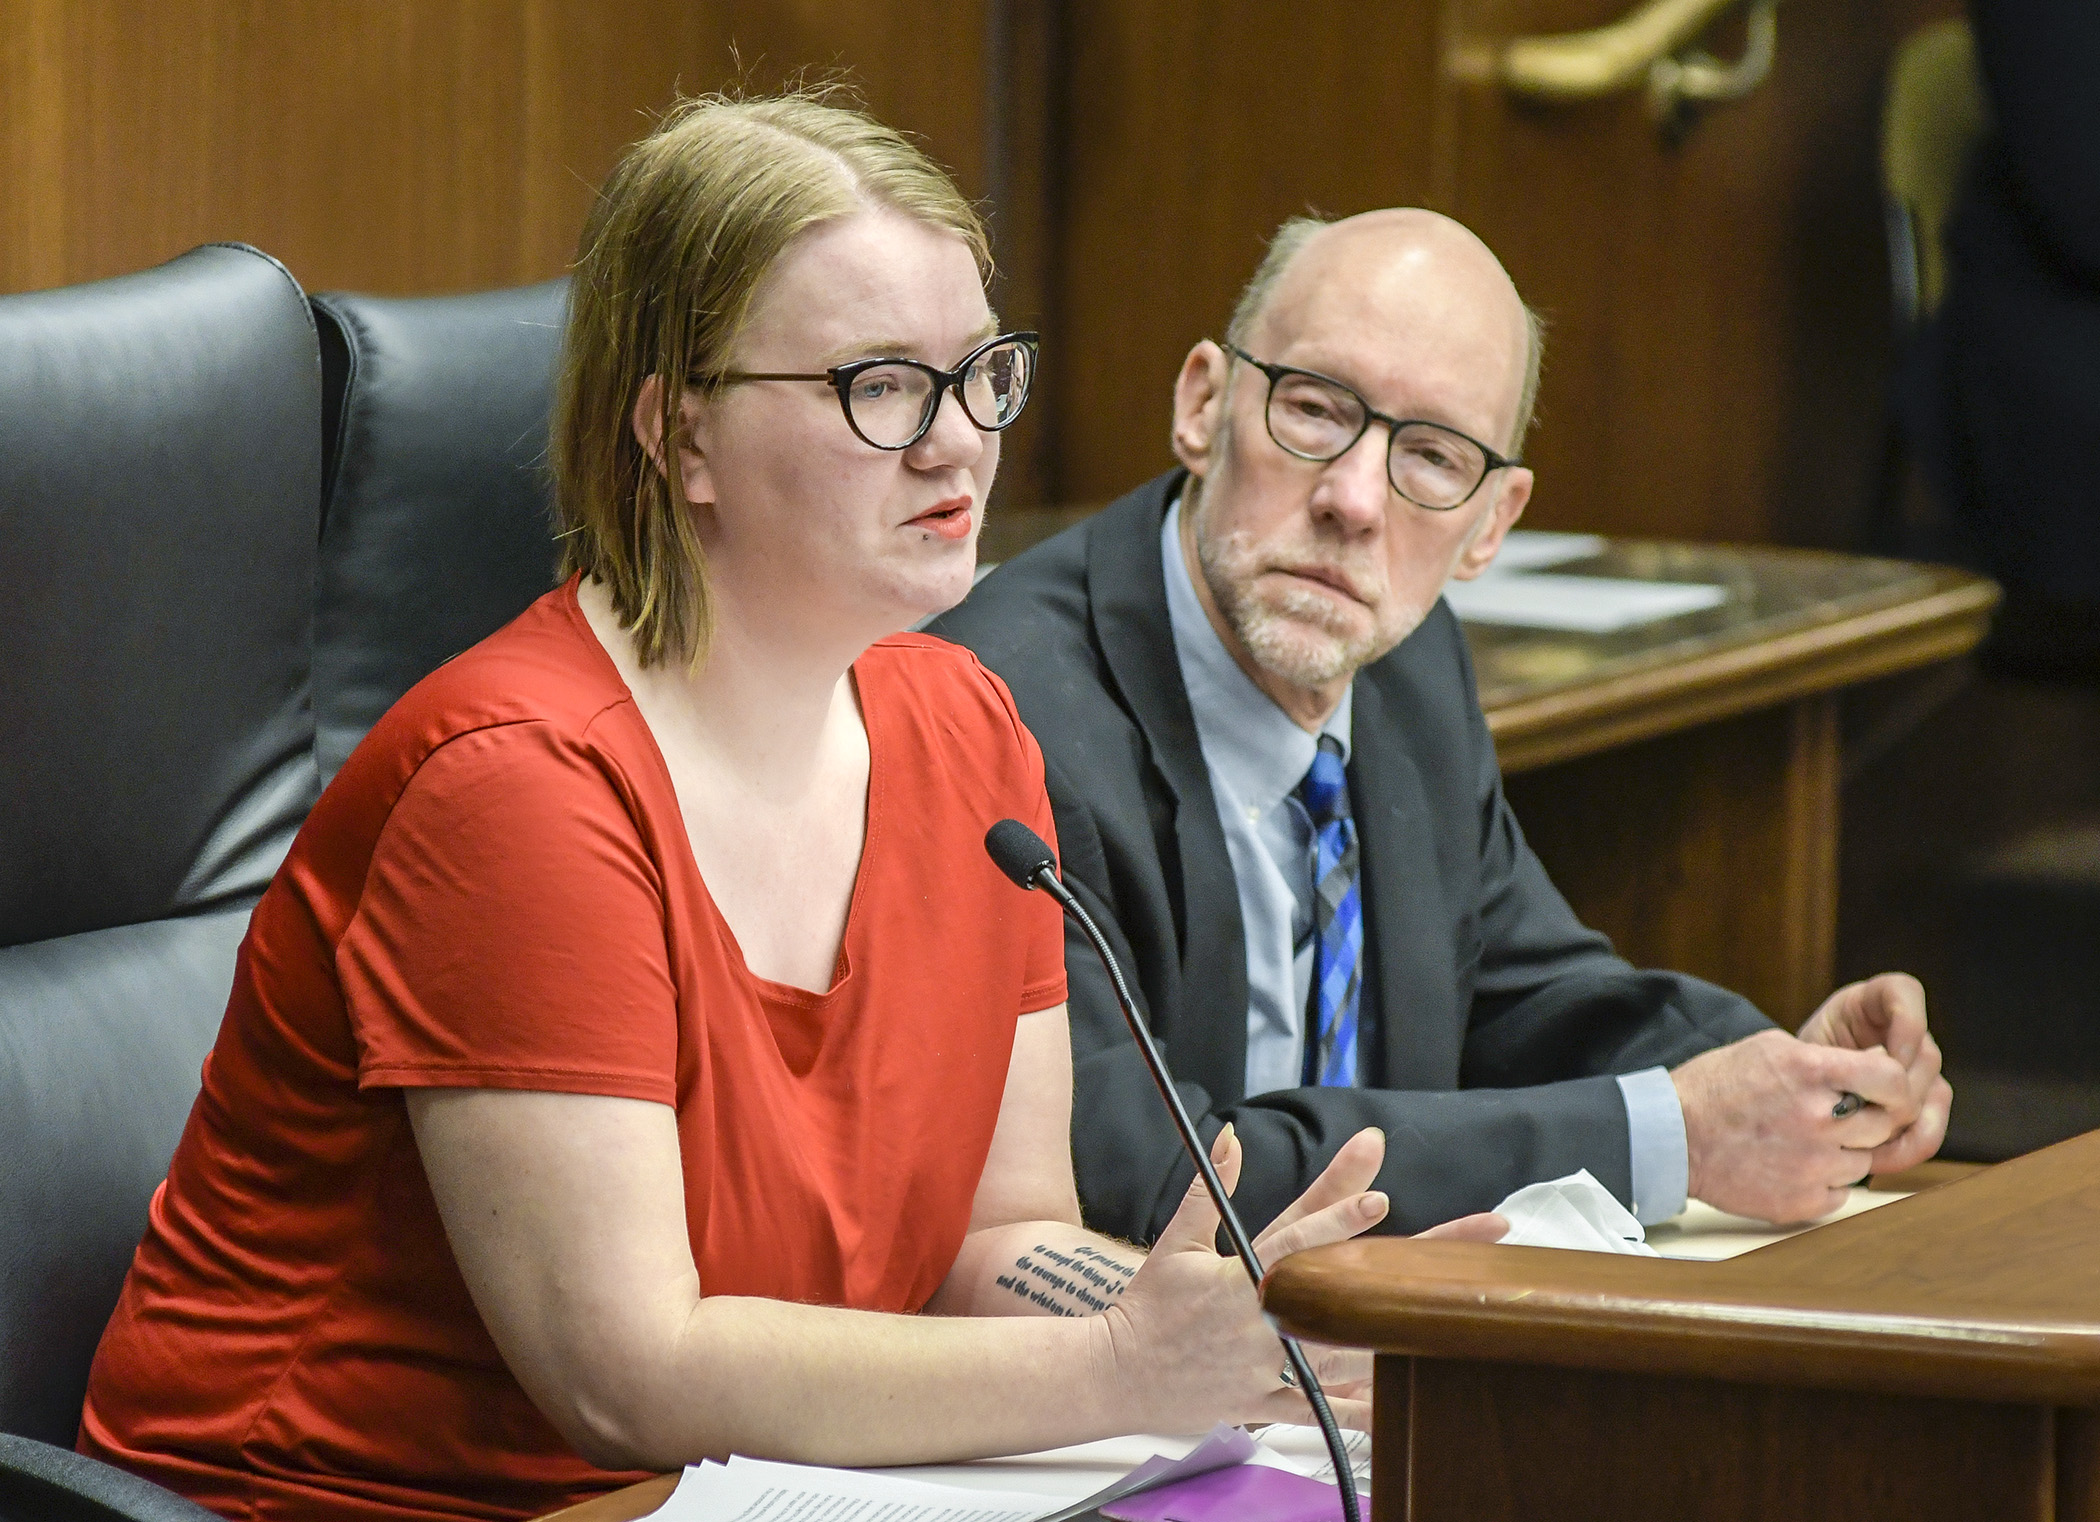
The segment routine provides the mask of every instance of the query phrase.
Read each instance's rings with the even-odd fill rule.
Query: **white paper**
[[[906,1478],[967,1489],[1011,1490],[1050,1495],[1063,1504],[1092,1494],[1158,1453],[1176,1459],[1195,1449],[1203,1439],[1195,1436],[1166,1436],[1141,1434],[1100,1440],[1020,1455],[935,1465],[897,1467],[883,1472]]]
[[[1005,1489],[1053,1495],[1066,1504],[1095,1494],[1154,1457],[1185,1458],[1208,1438],[1142,1434],[1101,1440],[1027,1454],[939,1465],[900,1467],[885,1472],[909,1478],[970,1489]],[[1294,1470],[1312,1477],[1331,1479],[1331,1473],[1318,1473],[1329,1464],[1319,1429],[1278,1424],[1262,1428],[1254,1437],[1254,1450],[1246,1462]],[[1368,1460],[1368,1435],[1345,1433],[1360,1470]]]
[[[1507,534],[1494,559],[1483,575],[1498,575],[1541,569],[1601,555],[1608,547],[1608,542],[1602,535],[1530,530],[1514,530]]]
[[[1662,1257],[1711,1261],[1729,1258],[1788,1238],[1829,1223],[1909,1197],[1908,1192],[1880,1192],[1856,1186],[1849,1191],[1847,1201],[1835,1211],[1813,1222],[1777,1226],[1755,1219],[1725,1213],[1698,1201],[1691,1201],[1681,1214],[1657,1225],[1647,1234],[1650,1243]]]
[[[1510,1231],[1502,1240],[1505,1245],[1549,1247],[1655,1257],[1660,1255],[1646,1243],[1642,1225],[1586,1168],[1563,1178],[1527,1186],[1514,1192],[1494,1209],[1510,1221]]]
[[[1462,621],[1584,633],[1605,634],[1722,605],[1729,594],[1724,586],[1569,575],[1516,572],[1447,582],[1443,597]]]
[[[1335,1469],[1321,1429],[1312,1425],[1275,1424],[1262,1428],[1256,1440],[1263,1451],[1252,1462],[1261,1462],[1266,1455],[1273,1454],[1278,1467],[1287,1467],[1311,1478],[1335,1483]],[[1371,1437],[1369,1433],[1344,1428],[1340,1434],[1361,1494],[1368,1495],[1371,1476]]]
[[[1178,1459],[1155,1453],[1119,1479],[1061,1509],[1041,1522],[1062,1522],[1122,1498],[1226,1466],[1248,1462],[1256,1456],[1256,1443],[1243,1428],[1221,1422],[1193,1449]]]
[[[1138,1434],[1016,1456],[951,1464],[850,1471],[733,1458],[728,1465],[709,1463],[688,1467],[674,1493],[654,1517],[665,1522],[1049,1522],[1051,1515],[1097,1506],[1109,1489],[1127,1495],[1139,1487],[1125,1483],[1141,1474],[1158,1484],[1237,1461],[1284,1469],[1331,1482],[1333,1469],[1318,1427],[1278,1424],[1262,1428],[1257,1437],[1222,1422],[1202,1438]],[[1368,1494],[1370,1443],[1367,1433],[1343,1433],[1362,1492]]]
[[[710,1462],[687,1467],[670,1499],[653,1515],[665,1522],[1031,1522],[1061,1506],[1057,1497],[1017,1492],[968,1490],[916,1481],[877,1471],[854,1471],[775,1463],[734,1456],[726,1466]]]

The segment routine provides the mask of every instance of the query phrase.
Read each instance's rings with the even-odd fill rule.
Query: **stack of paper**
[[[1729,594],[1724,586],[1569,574],[1536,574],[1550,567],[1599,556],[1609,547],[1602,537],[1584,534],[1516,531],[1507,536],[1493,563],[1475,580],[1448,582],[1443,597],[1462,621],[1603,635],[1724,604]]]
[[[1554,574],[1513,573],[1447,583],[1443,596],[1462,621],[1602,634],[1720,606],[1728,599],[1724,586]]]
[[[1024,1491],[1055,1496],[1064,1502],[1087,1502],[1154,1459],[1188,1458],[1235,1429],[1223,1427],[1202,1438],[1142,1435],[1106,1439],[1029,1454],[942,1465],[917,1466],[888,1471],[902,1477],[978,1490]],[[1289,1469],[1312,1478],[1333,1481],[1333,1468],[1318,1427],[1274,1423],[1252,1433],[1254,1450],[1247,1463]],[[1367,1432],[1343,1432],[1361,1492],[1370,1485],[1371,1440]]]
[[[657,1517],[666,1522],[1066,1522],[1097,1509],[1120,1522],[1339,1522],[1339,1494],[1334,1486],[1306,1475],[1307,1460],[1281,1456],[1236,1427],[1221,1424],[1177,1458],[1155,1452],[1134,1466],[1116,1463],[1114,1477],[1103,1485],[1093,1450],[1118,1447],[1127,1454],[1132,1439],[983,1464],[933,1467],[917,1471],[850,1471],[732,1458],[728,1464],[691,1465]],[[1041,1488],[995,1488],[997,1481],[1011,1484],[1018,1469],[1023,1484],[1040,1480]],[[1307,1429],[1271,1429],[1301,1437]]]
[[[1256,1439],[1261,1452],[1253,1462],[1273,1461],[1291,1468],[1312,1478],[1334,1482],[1335,1469],[1321,1429],[1313,1425],[1273,1424],[1260,1429]],[[1366,1492],[1371,1482],[1372,1443],[1370,1433],[1343,1428],[1341,1435],[1360,1492]]]
[[[671,1497],[655,1516],[666,1522],[1033,1522],[1059,1507],[1055,1498],[1012,1492],[969,1491],[873,1472],[827,1469],[734,1457],[725,1465],[710,1462],[688,1467]]]
[[[1487,574],[1495,575],[1542,569],[1602,555],[1610,547],[1604,537],[1592,534],[1515,529],[1507,534]]]

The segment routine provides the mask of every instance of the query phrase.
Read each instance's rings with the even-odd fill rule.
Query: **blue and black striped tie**
[[[1351,1086],[1357,1081],[1359,1013],[1362,972],[1363,934],[1358,844],[1338,740],[1322,734],[1315,759],[1297,791],[1313,825],[1314,926],[1317,943],[1308,1015],[1303,1081],[1308,1085]]]

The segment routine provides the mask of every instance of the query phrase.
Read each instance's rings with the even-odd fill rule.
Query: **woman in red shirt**
[[[985,234],[947,178],[893,132],[814,98],[692,102],[630,152],[601,195],[582,240],[553,439],[569,579],[507,628],[424,680],[376,726],[319,803],[254,917],[221,1036],[93,1373],[80,1445],[237,1518],[526,1517],[654,1471],[729,1452],[841,1464],[932,1461],[1229,1420],[1303,1418],[1242,1272],[1212,1248],[1216,1218],[1197,1193],[1149,1256],[1082,1230],[1068,1146],[1071,1072],[1057,909],[1008,885],[982,854],[984,828],[1009,815],[1051,835],[1040,757],[1001,684],[958,647],[896,631],[964,596],[1003,428],[1025,402],[1033,340],[1000,332],[984,300]],[[1268,1256],[1357,1233],[1383,1215],[1371,1132],[1263,1240]],[[1046,1277],[1050,1253],[1091,1269]]]

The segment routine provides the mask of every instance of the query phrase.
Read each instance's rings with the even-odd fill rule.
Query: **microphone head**
[[[985,848],[996,865],[1019,887],[1025,890],[1034,890],[1040,874],[1046,871],[1054,872],[1056,865],[1054,854],[1039,836],[1020,821],[1008,818],[993,824],[985,838]]]

